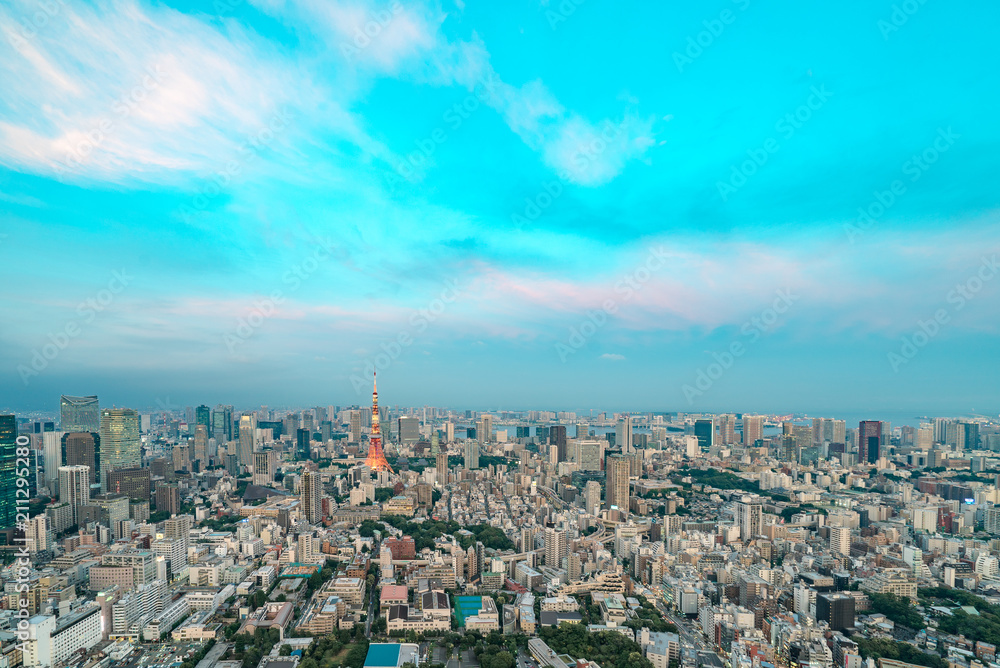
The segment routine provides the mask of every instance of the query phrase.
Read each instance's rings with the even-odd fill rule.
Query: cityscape
[[[1000,235],[997,1],[845,0],[835,3],[603,0],[2,0],[0,25],[0,668],[1000,668]]]

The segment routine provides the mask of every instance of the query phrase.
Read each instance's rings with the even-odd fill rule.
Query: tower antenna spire
[[[372,425],[372,432],[370,438],[370,442],[365,463],[371,470],[376,472],[383,471],[394,472],[386,459],[383,446],[380,427],[380,418],[378,406],[377,379],[376,372],[373,371]]]

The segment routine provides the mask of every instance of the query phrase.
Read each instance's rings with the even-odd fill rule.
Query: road
[[[371,628],[374,617],[376,594],[375,588],[373,586],[369,599],[368,612],[367,612],[365,632],[366,637],[370,639],[371,635]],[[380,543],[376,541],[372,554],[377,555],[380,553]],[[375,563],[374,559],[371,563]]]

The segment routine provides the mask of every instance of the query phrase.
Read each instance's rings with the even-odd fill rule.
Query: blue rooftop
[[[367,668],[397,668],[399,659],[400,649],[400,644],[377,643],[369,644],[369,648],[364,667]]]

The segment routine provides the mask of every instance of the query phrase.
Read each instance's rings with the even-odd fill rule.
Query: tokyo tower
[[[372,403],[372,432],[370,438],[370,443],[365,463],[371,470],[376,472],[383,471],[394,472],[385,457],[380,430],[380,420],[378,406],[377,379],[373,372],[373,381],[374,385]]]

